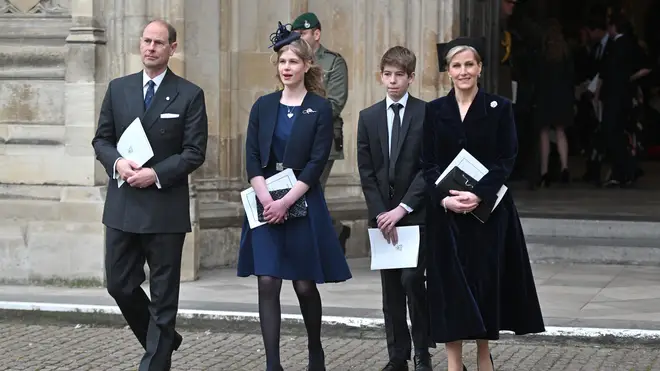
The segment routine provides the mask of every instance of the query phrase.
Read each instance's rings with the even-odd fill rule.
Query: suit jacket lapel
[[[376,114],[374,118],[375,122],[374,123],[377,127],[378,136],[380,141],[383,158],[386,165],[389,166],[389,136],[388,129],[386,105],[385,100],[382,100],[378,105]]]
[[[128,107],[128,111],[132,117],[139,117],[141,121],[144,114],[144,100],[143,91],[142,76],[142,72],[140,72],[135,74],[128,79],[128,83],[125,87],[124,95],[126,99],[126,107]],[[127,126],[131,123],[126,123]]]
[[[487,117],[487,104],[485,95],[484,91],[480,88],[477,93],[463,121],[463,125],[468,125],[473,124],[479,121],[483,118]],[[460,118],[460,112],[459,114],[459,120]]]
[[[269,151],[266,153],[270,153],[272,140],[274,133],[278,117],[278,113],[281,96],[281,90],[278,94],[268,95],[269,99],[265,101],[265,107],[259,111],[268,112],[270,113],[267,116],[263,117],[263,124],[261,121],[263,116],[259,116],[259,121],[260,129],[262,126],[265,137],[263,139],[267,145],[267,149],[264,145],[264,150]],[[286,148],[285,151],[286,154]]]
[[[392,161],[397,161],[405,140],[411,124],[412,120],[415,115],[415,111],[417,108],[416,102],[413,97],[409,95],[407,106],[405,109],[404,114],[398,145],[395,151],[392,155]]]
[[[178,88],[176,82],[176,75],[168,69],[166,74],[161,84],[158,88],[151,104],[144,114],[142,121],[145,132],[153,125],[164,111],[176,98],[178,94]]]

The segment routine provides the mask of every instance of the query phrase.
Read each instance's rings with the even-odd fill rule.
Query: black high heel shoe
[[[490,359],[492,368],[493,371],[495,371],[494,363],[493,361],[492,354],[489,354]],[[478,361],[477,363],[477,368],[479,371]],[[464,371],[468,371],[467,370],[464,365]]]
[[[544,173],[546,174],[542,174],[540,178],[537,182],[536,186],[538,187],[536,188],[548,188],[550,185],[551,181],[548,173]]]

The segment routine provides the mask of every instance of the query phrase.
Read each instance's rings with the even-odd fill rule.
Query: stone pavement
[[[124,328],[98,328],[82,326],[46,326],[2,323],[0,327],[0,371],[35,371],[58,370],[113,371],[136,370],[141,354],[141,349],[130,331]],[[587,343],[509,340],[503,340],[493,344],[492,351],[497,370],[534,371],[639,371],[660,370],[660,348],[650,346],[621,346],[605,347]],[[205,332],[183,332],[184,341],[180,349],[173,357],[173,370],[199,371],[203,370],[224,371],[261,371],[266,369],[261,337],[257,334],[237,332],[227,333]],[[324,339],[328,371],[378,371],[386,358],[386,348],[383,340],[332,337]],[[306,338],[299,336],[285,336],[281,340],[281,356],[285,371],[306,370]],[[474,343],[466,343],[464,350],[465,363],[471,371],[476,370]],[[446,369],[446,360],[443,348],[439,347],[432,354],[436,371]]]
[[[637,329],[660,330],[660,267],[611,265],[533,264],[533,270],[545,320],[547,326],[583,328]],[[193,313],[210,312],[226,312],[257,313],[256,278],[236,278],[235,269],[203,271],[198,281],[182,283],[180,309]],[[372,320],[382,320],[381,286],[378,272],[369,270],[369,259],[349,259],[354,278],[345,283],[320,285],[319,289],[323,299],[325,316],[360,318]],[[46,286],[0,286],[0,309],[7,309],[7,302],[34,303],[49,303],[66,304],[73,308],[83,305],[115,306],[104,288],[77,288]],[[282,292],[283,313],[296,315],[300,313],[296,296],[290,283],[284,283]]]

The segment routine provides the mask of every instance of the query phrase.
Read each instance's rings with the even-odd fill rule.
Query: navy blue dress
[[[245,277],[252,275],[277,277],[287,280],[310,280],[317,283],[342,282],[351,278],[351,274],[332,223],[320,183],[311,184],[305,196],[308,206],[308,213],[306,217],[290,219],[281,224],[266,224],[250,230],[246,216],[243,226],[237,268],[238,276]],[[301,114],[301,106],[293,107],[294,116],[289,119],[287,106],[279,104],[278,118],[272,143],[272,152],[270,164],[264,170],[264,177],[268,178],[276,173],[275,163],[282,161],[294,120]]]

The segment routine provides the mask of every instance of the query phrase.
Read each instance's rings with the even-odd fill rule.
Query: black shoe
[[[417,371],[432,371],[431,355],[427,352],[422,352],[416,353],[413,360],[414,360],[414,370]]]
[[[173,349],[176,351],[177,351],[181,344],[183,339],[182,340],[182,336],[179,333],[175,332],[175,337],[173,345]]]
[[[324,353],[322,349],[319,353],[315,356],[310,355],[309,360],[308,366],[307,367],[307,371],[326,371]]]
[[[388,364],[380,371],[408,371],[408,365],[406,361],[402,362],[389,361]]]
[[[550,183],[551,183],[549,175],[546,173],[544,174],[542,174],[540,178],[537,182],[536,187],[539,188],[546,188],[550,187]]]

